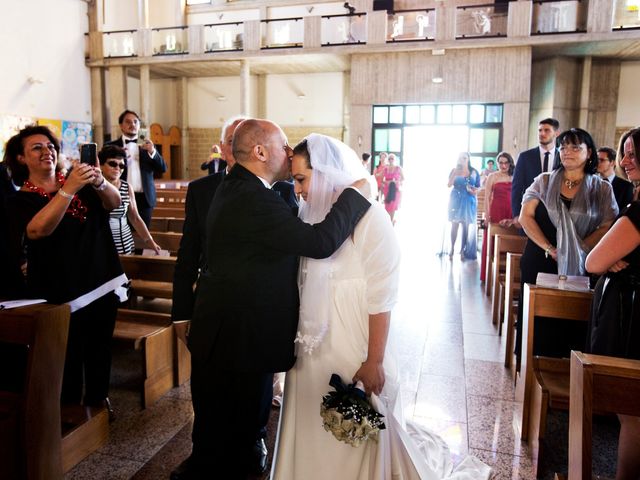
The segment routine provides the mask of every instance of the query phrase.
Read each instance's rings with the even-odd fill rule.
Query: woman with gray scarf
[[[588,253],[609,229],[618,212],[611,185],[595,174],[597,165],[597,150],[590,133],[578,128],[573,128],[559,135],[561,166],[552,172],[539,175],[524,193],[519,221],[529,238],[521,259],[521,282],[535,284],[539,272],[565,275],[585,275],[585,260]],[[572,349],[583,350],[586,334],[586,323],[579,332],[574,322],[543,318],[535,319],[534,354],[561,357],[568,356]],[[520,330],[516,345],[520,347]],[[522,305],[519,309],[519,319],[521,319]]]

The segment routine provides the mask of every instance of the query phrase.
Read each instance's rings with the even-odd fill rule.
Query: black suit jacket
[[[185,220],[175,267],[173,289],[172,320],[184,320],[192,318],[195,295],[193,287],[198,277],[200,270],[205,270],[206,262],[204,249],[205,245],[206,223],[207,214],[214,195],[218,187],[226,175],[226,171],[222,170],[216,174],[206,176],[190,182],[187,190],[185,208]]]
[[[206,256],[213,268],[202,274],[199,281],[189,340],[189,347],[194,361],[207,362],[219,368],[237,372],[275,372],[288,370],[294,363],[294,340],[297,328],[299,304],[297,281],[298,256],[325,258],[337,250],[370,206],[369,202],[352,188],[344,191],[323,223],[313,225],[306,224],[293,214],[291,209],[277,193],[265,187],[259,178],[237,163],[217,190],[208,214]]]
[[[154,174],[161,174],[166,171],[167,165],[157,149],[155,154],[152,158],[147,151],[139,147],[139,159],[143,191],[147,203],[152,207],[156,207],[156,192],[154,180]],[[106,145],[113,145],[125,148],[124,138],[121,137],[116,140],[104,143]],[[127,180],[127,169],[126,166],[122,173],[122,179]]]
[[[520,153],[517,160],[513,176],[511,194],[511,202],[513,217],[519,216],[521,209],[522,198],[525,191],[533,182],[536,177],[542,173],[542,167],[540,159],[540,151],[538,146]],[[558,150],[556,148],[553,163],[554,170],[560,166],[560,160]]]
[[[215,162],[213,161],[209,162],[207,161],[203,162],[200,166],[201,170],[207,170],[209,175],[210,175],[222,172],[226,169],[227,163],[225,160],[220,159],[218,165],[218,172],[214,171],[215,167]]]
[[[633,201],[633,184],[617,176],[615,176],[611,182],[615,198],[620,212],[630,203]]]

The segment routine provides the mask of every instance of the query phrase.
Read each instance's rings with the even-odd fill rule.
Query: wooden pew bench
[[[144,381],[141,390],[141,401],[143,409],[152,404],[174,386],[174,333],[169,314],[124,309],[119,309],[117,315],[113,338],[118,341],[129,343],[135,350],[140,352],[142,361]]]
[[[611,413],[640,416],[640,361],[581,353],[573,351],[571,357],[571,377],[569,423],[569,461],[568,476],[569,480],[592,480],[592,413]]]
[[[521,297],[520,260],[522,255],[515,253],[507,253],[506,270],[504,288],[504,311],[503,315],[504,319],[506,333],[505,350],[505,359],[504,364],[506,368],[512,369],[514,381],[515,379],[515,372],[519,371],[519,365],[515,365],[514,359],[515,325],[517,317],[517,302]],[[500,331],[502,326],[501,322]]]
[[[516,401],[522,401],[523,409],[519,427],[521,439],[527,441],[532,459],[533,469],[537,474],[543,452],[541,443],[545,435],[547,409],[554,408],[566,410],[569,406],[569,360],[554,358],[533,356],[535,316],[571,320],[578,322],[585,322],[589,319],[593,291],[570,291],[525,284],[523,295],[523,328],[521,369],[516,388]]]
[[[153,210],[152,217],[172,217],[184,219],[185,217],[185,208],[183,203],[181,207],[165,207],[163,203],[159,203]]]
[[[136,296],[171,299],[173,290],[173,279],[176,257],[147,256],[137,255],[120,255],[120,260],[123,268],[127,276],[131,282],[131,301],[135,306],[136,300]]]
[[[507,257],[507,253],[523,253],[527,238],[519,235],[510,235],[496,234],[494,238],[494,244],[492,260],[492,273],[491,277],[492,285],[491,300],[492,298],[492,320],[494,325],[501,325],[505,296],[505,281]]]
[[[163,249],[169,251],[172,256],[176,256],[179,248],[180,242],[182,237],[182,233],[172,232],[163,232],[151,231],[150,233],[157,244]],[[149,245],[144,242],[135,232],[133,236],[136,250],[148,249]]]
[[[157,190],[157,205],[164,207],[183,207],[186,200],[186,190],[162,189],[164,190]]]
[[[158,216],[151,219],[150,227],[150,231],[155,232],[168,232],[181,233],[183,232],[184,218],[166,217],[162,217]]]
[[[494,239],[497,234],[507,235],[514,235],[518,233],[514,227],[503,227],[496,223],[490,223],[487,228],[486,237],[482,240],[488,242],[487,244],[485,268],[485,292],[487,296],[491,295],[492,288],[493,284],[492,280],[493,272],[493,265],[492,267],[493,260]]]

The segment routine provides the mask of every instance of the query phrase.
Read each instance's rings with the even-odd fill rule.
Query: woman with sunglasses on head
[[[144,241],[145,247],[155,250],[158,254],[161,249],[154,241],[145,224],[138,212],[134,195],[128,183],[120,178],[126,163],[127,151],[120,147],[113,145],[107,145],[98,154],[101,170],[104,178],[118,190],[122,199],[120,206],[110,212],[109,223],[118,254],[129,254],[134,252],[134,243],[130,223]]]
[[[56,171],[61,143],[46,126],[28,126],[9,139],[5,147],[4,160],[11,171],[12,181],[21,188],[9,200],[7,211],[11,235],[10,244],[12,258],[26,266],[25,275],[27,294],[30,298],[42,298],[53,304],[69,304],[71,312],[61,395],[62,403],[97,406],[104,405],[109,406],[108,400],[111,360],[111,343],[119,298],[124,299],[127,293],[122,286],[128,281],[122,270],[108,226],[108,212],[119,205],[121,200],[118,191],[104,179],[95,159],[93,165],[74,161],[67,177]]]

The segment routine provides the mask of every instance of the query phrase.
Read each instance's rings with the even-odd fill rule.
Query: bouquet
[[[346,386],[338,374],[332,374],[329,385],[335,388],[335,391],[329,393],[323,397],[320,412],[325,430],[332,433],[337,439],[356,447],[361,445],[370,438],[377,441],[379,431],[386,428],[383,420],[384,416],[374,410],[367,400],[364,391],[353,384]]]

